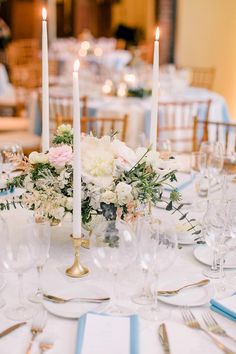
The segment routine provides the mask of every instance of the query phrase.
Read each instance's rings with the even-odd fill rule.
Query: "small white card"
[[[102,354],[106,353],[109,354],[130,354],[130,317],[122,317],[106,316],[94,314],[87,314],[86,323],[84,333],[82,349],[81,354]]]

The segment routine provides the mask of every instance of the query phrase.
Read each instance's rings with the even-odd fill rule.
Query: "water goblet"
[[[221,252],[222,254],[225,237],[225,231],[227,212],[227,201],[220,199],[212,199],[208,201],[207,210],[203,218],[203,235],[208,247],[212,250],[213,254],[213,259],[211,269],[203,271],[204,275],[210,278],[216,279],[221,277],[218,265]]]
[[[131,310],[123,308],[117,304],[117,282],[118,274],[125,269],[135,261],[137,253],[135,236],[129,225],[123,221],[119,220],[112,220],[110,221],[104,221],[99,224],[93,229],[90,240],[90,247],[93,260],[98,267],[112,274],[113,276],[113,296],[111,297],[111,301],[107,308],[104,309],[105,312],[117,315],[127,315]]]
[[[22,148],[19,144],[13,143],[6,143],[0,146],[0,154],[2,158],[2,171],[7,174],[7,178],[10,178],[11,172],[15,169],[17,165],[23,158],[24,157]]]
[[[4,266],[7,270],[16,272],[18,276],[18,280],[19,284],[18,289],[18,305],[8,308],[5,313],[8,318],[17,321],[23,321],[32,317],[35,313],[35,309],[25,303],[23,295],[23,287],[22,283],[23,277],[23,273],[25,272],[34,266],[38,257],[39,244],[36,235],[35,223],[31,218],[21,224],[17,224],[4,221],[4,226],[2,234],[1,232],[0,245],[1,243],[0,252],[0,259]]]
[[[41,277],[42,276],[43,268],[49,256],[50,241],[51,231],[50,225],[48,221],[37,219],[35,226],[35,237],[37,240],[39,246],[38,251],[38,257],[36,261],[36,266],[38,277],[38,287],[36,293],[30,295],[29,300],[35,303],[39,303],[42,302],[43,298],[43,293]]]
[[[145,306],[139,309],[140,316],[148,320],[159,321],[165,319],[168,315],[167,313],[159,308],[158,301],[158,281],[160,272],[161,272],[169,268],[174,261],[176,256],[177,242],[177,237],[172,226],[166,222],[162,222],[151,216],[145,216],[142,221],[142,259],[148,268],[148,270],[154,279],[151,289],[153,298],[153,302],[151,306]]]

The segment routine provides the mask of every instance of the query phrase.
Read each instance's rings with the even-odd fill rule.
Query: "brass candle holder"
[[[73,245],[75,252],[74,262],[72,266],[66,270],[66,275],[75,278],[81,278],[89,274],[89,269],[81,264],[80,259],[80,249],[82,241],[82,239],[80,238],[75,238],[71,235],[73,241]]]

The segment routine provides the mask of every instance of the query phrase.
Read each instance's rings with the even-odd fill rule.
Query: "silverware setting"
[[[30,342],[26,351],[26,354],[31,354],[34,341],[38,334],[42,333],[44,328],[46,324],[47,318],[47,312],[43,309],[37,314],[33,320],[31,328],[31,334],[32,334]]]
[[[44,301],[45,300],[50,301],[56,303],[61,304],[69,302],[79,302],[96,303],[100,303],[111,300],[110,299],[110,297],[94,298],[78,297],[66,299],[64,298],[48,294],[43,294]]]
[[[181,311],[182,317],[185,324],[187,326],[193,329],[200,330],[209,336],[219,349],[220,349],[226,354],[236,354],[236,352],[233,351],[226,346],[210,333],[209,331],[202,327],[193,314],[192,311],[186,308],[183,308]]]
[[[204,279],[197,282],[188,284],[177,289],[173,290],[164,290],[158,291],[158,295],[163,296],[171,296],[176,295],[181,291],[184,289],[192,287],[200,287],[208,285],[210,282],[210,280],[208,279]]]
[[[230,339],[236,343],[236,338],[233,337],[228,334],[219,324],[211,314],[210,312],[206,312],[202,314],[202,316],[203,320],[208,330],[209,331],[217,335],[229,338]]]
[[[159,331],[158,332],[160,341],[162,345],[163,349],[165,353],[170,354],[170,350],[168,334],[167,333],[166,326],[163,322],[159,327]]]
[[[11,326],[4,330],[5,331],[0,332],[0,338],[4,337],[5,336],[19,328],[26,324],[26,322],[22,322]]]

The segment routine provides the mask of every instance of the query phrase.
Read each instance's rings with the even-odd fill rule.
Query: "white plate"
[[[48,301],[44,300],[43,303],[44,307],[51,313],[57,316],[65,318],[76,319],[84,314],[89,311],[95,310],[99,306],[102,304],[85,303],[79,302],[70,302],[63,304],[58,304]],[[53,295],[65,298],[82,297],[106,297],[108,296],[106,292],[99,288],[82,283],[80,284],[76,284],[76,287],[64,289],[59,289],[52,291],[50,291],[50,295]]]
[[[206,245],[200,245],[196,247],[195,246],[193,253],[196,259],[203,264],[211,266],[212,265],[213,257],[213,253],[211,249]],[[227,254],[225,258],[224,268],[229,269],[236,268],[236,262],[235,251],[232,251]]]
[[[208,285],[201,287],[186,288],[181,291],[176,295],[170,296],[158,296],[158,299],[162,302],[175,306],[181,306],[194,307],[201,306],[208,303],[213,298],[214,294],[214,290],[213,285]],[[198,276],[189,276],[180,280],[166,283],[161,285],[161,290],[172,290],[177,289],[185,285],[199,281],[205,278],[200,275]]]

